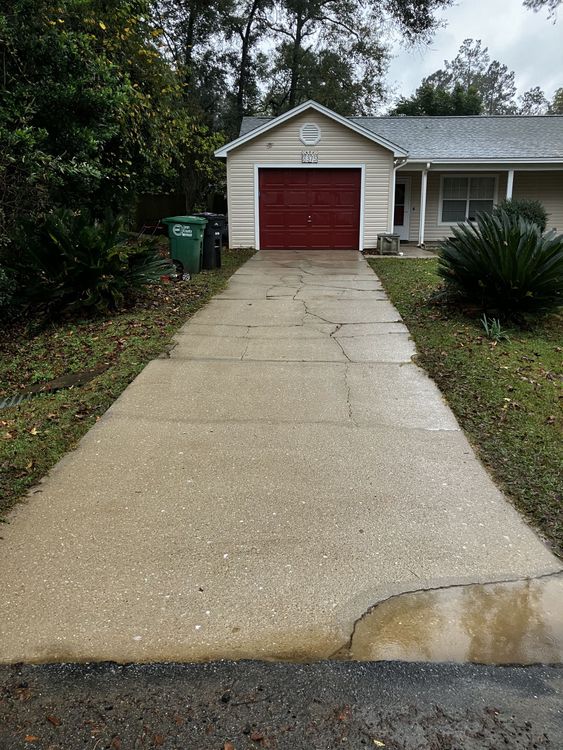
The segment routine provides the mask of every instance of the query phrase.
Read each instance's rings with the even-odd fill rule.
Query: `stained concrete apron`
[[[15,511],[0,543],[0,661],[148,661],[232,658],[327,658],[348,641],[355,621],[373,604],[396,593],[455,584],[518,579],[560,570],[560,565],[498,491],[478,461],[433,382],[410,361],[415,349],[403,324],[365,260],[355,253],[259,253],[234,275],[227,289],[185,324],[170,355],[151,362],[71,454],[61,461],[32,497]]]

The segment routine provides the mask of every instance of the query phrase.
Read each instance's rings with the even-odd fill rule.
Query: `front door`
[[[407,177],[397,177],[395,188],[394,219],[394,233],[399,235],[402,241],[408,241],[409,237],[410,201],[410,179]]]
[[[265,249],[359,249],[361,188],[361,170],[350,168],[259,168],[259,214],[260,248]]]

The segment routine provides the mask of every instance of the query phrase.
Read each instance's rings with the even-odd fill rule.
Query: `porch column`
[[[424,246],[424,241],[425,217],[426,211],[427,182],[428,169],[424,169],[421,174],[420,212],[419,237],[419,246]]]
[[[395,204],[396,182],[397,165],[395,163],[393,167],[392,178],[391,190],[390,213],[388,225],[389,226],[388,231],[391,235],[394,231],[394,222]]]
[[[514,174],[514,170],[508,170],[507,177],[506,200],[511,200],[513,192]]]

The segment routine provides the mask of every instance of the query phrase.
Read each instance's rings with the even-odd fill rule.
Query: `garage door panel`
[[[359,249],[361,170],[357,169],[297,169],[281,168],[277,169],[261,169],[259,174],[260,244],[263,249],[301,248],[322,249]]]

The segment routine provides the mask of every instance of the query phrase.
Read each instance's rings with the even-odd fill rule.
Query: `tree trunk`
[[[288,100],[290,110],[296,106],[297,94],[300,72],[299,68],[301,61],[301,48],[303,37],[303,31],[305,20],[301,11],[297,11],[295,36],[292,51],[291,66],[291,79]]]
[[[193,51],[195,32],[195,27],[198,14],[198,10],[196,7],[196,3],[192,3],[189,12],[184,49],[184,58],[185,74],[184,79],[186,84],[191,87],[193,76],[192,64],[193,62]]]
[[[242,36],[242,43],[237,94],[236,98],[237,132],[238,132],[245,113],[244,99],[247,85],[250,54],[250,42],[253,24],[257,12],[261,4],[261,0],[254,0],[249,14],[247,23]]]

